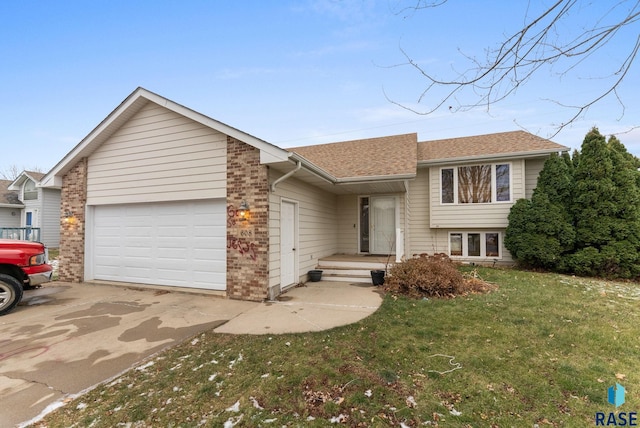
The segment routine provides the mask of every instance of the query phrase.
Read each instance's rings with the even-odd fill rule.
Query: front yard
[[[447,300],[412,300],[388,294],[378,312],[359,323],[325,332],[275,336],[234,336],[206,333],[158,356],[114,380],[70,402],[36,425],[43,427],[187,426],[236,427],[275,426],[327,426],[334,422],[352,426],[534,427],[568,427],[595,426],[595,412],[614,412],[617,408],[607,402],[607,389],[618,382],[626,387],[626,403],[617,409],[622,412],[640,412],[640,284],[615,283],[550,274],[482,268],[478,272],[483,279],[500,285],[496,292]]]

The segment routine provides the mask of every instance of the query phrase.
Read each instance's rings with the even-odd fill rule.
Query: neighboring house
[[[25,239],[32,240],[37,240],[43,243],[48,247],[53,248],[58,248],[60,241],[60,188],[41,188],[40,181],[46,174],[30,171],[24,171],[10,184],[9,189],[17,192],[18,198],[24,206],[20,213],[19,222],[19,227],[26,229]],[[38,232],[29,232],[33,230]]]
[[[530,197],[546,157],[568,148],[521,131],[447,140],[418,142],[416,133],[284,150],[139,87],[51,170],[40,182],[44,188],[62,188],[62,228],[60,250],[60,279],[67,281],[118,281],[217,290],[231,298],[262,300],[306,279],[322,258],[338,254],[361,255],[394,255],[397,260],[414,254],[444,252],[461,261],[508,263],[512,259],[502,243],[509,209],[518,198]]]
[[[12,181],[8,180],[0,180],[0,238],[13,238],[13,235],[17,233],[17,231],[12,229],[20,227],[20,218],[21,212],[24,206],[19,200],[17,192],[8,189]]]

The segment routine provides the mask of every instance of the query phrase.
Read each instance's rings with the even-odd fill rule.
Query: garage
[[[87,253],[86,278],[90,279],[219,290],[226,290],[226,203],[224,199],[207,200],[90,206],[88,213],[94,227],[88,227]]]

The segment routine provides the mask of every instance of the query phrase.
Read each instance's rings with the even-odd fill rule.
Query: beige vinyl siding
[[[504,228],[508,225],[507,218],[511,207],[516,200],[524,197],[524,160],[514,160],[510,162],[511,186],[511,202],[475,203],[441,204],[440,199],[440,167],[430,167],[430,228],[462,228],[471,229]],[[486,161],[482,164],[497,163],[508,163],[503,161],[497,162]],[[476,165],[479,163],[468,163],[455,166]]]
[[[427,253],[431,254],[436,251],[435,234],[439,231],[430,229],[429,216],[429,170],[426,168],[419,168],[415,179],[409,182],[410,208],[409,206],[410,213],[409,230],[410,230],[408,257],[410,257],[414,254]]]
[[[60,219],[61,211],[60,204],[61,194],[60,190],[54,189],[40,189],[41,191],[40,197],[42,198],[41,225],[41,235],[42,241],[47,247],[58,248],[60,241]]]
[[[338,245],[337,213],[337,196],[300,181],[292,177],[278,184],[275,192],[271,192],[269,196],[269,286],[280,285],[280,212],[282,199],[298,203],[298,245],[297,249],[298,263],[298,276],[300,281],[304,280],[308,271],[317,267],[318,259],[330,255],[337,253]],[[271,169],[268,182],[272,183],[282,175]]]
[[[349,254],[357,254],[359,250],[359,213],[359,197],[356,195],[341,195],[337,197],[338,235],[338,253]]]
[[[533,191],[537,185],[538,176],[540,172],[543,168],[546,158],[542,159],[529,159],[525,161],[525,196],[528,200],[532,197]]]
[[[405,208],[405,204],[407,201],[405,193],[395,194],[396,198],[397,210],[398,218],[396,222],[397,226],[400,230],[403,239],[406,239],[407,231],[407,216],[406,218],[407,212]],[[405,248],[401,248],[399,252],[396,247],[394,249],[394,253],[399,254],[397,253],[403,254],[406,250],[406,244],[404,241],[400,243]]]
[[[95,151],[88,159],[87,192],[89,205],[205,199],[226,197],[226,136],[194,121],[153,103],[149,102]]]
[[[20,213],[21,207],[10,208],[0,207],[0,227],[4,227],[11,228],[16,227],[16,228],[21,226],[20,221],[21,221],[20,217]],[[14,215],[11,214],[14,213]]]

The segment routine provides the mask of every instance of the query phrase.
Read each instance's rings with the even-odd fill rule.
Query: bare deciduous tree
[[[561,77],[594,78],[593,75],[585,76],[579,75],[578,66],[597,52],[616,45],[619,36],[623,29],[636,28],[640,20],[640,0],[620,0],[610,3],[604,16],[595,15],[587,27],[580,28],[578,33],[567,34],[565,24],[582,9],[592,7],[581,0],[557,0],[549,7],[532,17],[527,16],[522,28],[508,36],[495,47],[486,49],[486,57],[480,60],[476,57],[463,55],[470,65],[466,71],[455,72],[449,77],[440,77],[413,59],[411,53],[401,48],[407,65],[415,69],[426,81],[426,85],[418,98],[418,103],[424,105],[427,96],[435,95],[435,102],[421,111],[387,97],[390,102],[419,114],[429,114],[446,107],[451,111],[465,111],[481,106],[487,109],[511,95],[542,69],[547,68]],[[564,103],[549,96],[550,100],[570,110],[569,119],[556,126],[556,133],[577,119],[592,106],[608,96],[614,96],[621,107],[621,115],[624,115],[624,101],[618,90],[623,80],[628,76],[640,49],[640,31],[636,31],[636,40],[626,47],[626,57],[619,64],[602,64],[600,79],[607,79],[607,83],[598,94],[577,104]],[[402,13],[415,13],[425,9],[442,6],[448,0],[413,0],[410,5],[401,9]],[[471,102],[461,102],[458,97],[466,89],[473,90],[474,96]]]

